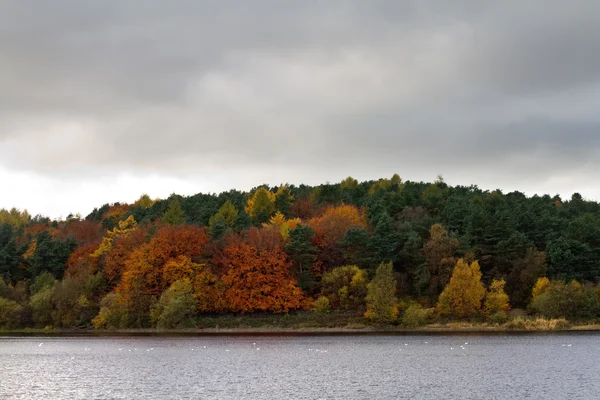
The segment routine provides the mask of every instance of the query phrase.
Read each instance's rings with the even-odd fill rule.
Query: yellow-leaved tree
[[[255,223],[260,224],[267,222],[276,211],[275,202],[276,198],[275,194],[263,187],[259,187],[248,200],[245,210],[246,212]]]
[[[285,216],[280,212],[278,211],[270,218],[269,223],[263,223],[263,227],[273,226],[278,228],[284,240],[287,240],[289,236],[289,231],[299,225],[302,221],[298,218],[290,219],[286,219]]]
[[[532,291],[532,298],[534,299],[541,294],[547,290],[550,286],[550,280],[546,277],[542,277],[537,280],[537,281]]]
[[[505,280],[493,280],[488,289],[485,296],[485,301],[484,306],[486,315],[489,316],[497,312],[501,311],[508,312],[510,308],[508,295],[504,292]]]
[[[131,214],[126,220],[118,221],[118,227],[119,228],[115,227],[111,230],[107,230],[107,236],[104,237],[102,242],[98,248],[90,255],[93,257],[99,257],[111,249],[113,243],[113,239],[119,236],[125,235],[137,227],[137,223]]]
[[[396,280],[394,277],[392,262],[388,263],[383,263],[377,268],[375,277],[367,286],[367,297],[366,295],[367,310],[363,316],[377,323],[393,323],[397,318],[399,310],[397,306],[398,300],[396,296]]]
[[[458,259],[449,282],[439,297],[438,304],[438,309],[441,315],[443,315],[460,318],[465,318],[477,315],[481,308],[482,300],[485,294],[485,288],[481,281],[481,274],[479,265],[477,261],[469,264],[462,259]]]

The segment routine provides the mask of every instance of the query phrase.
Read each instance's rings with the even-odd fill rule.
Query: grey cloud
[[[66,174],[72,177],[121,171],[193,178],[222,171],[269,180],[289,173],[289,180],[308,179],[314,183],[352,174],[366,179],[396,171],[410,179],[430,179],[439,173],[461,179],[464,185],[490,176],[490,184],[524,180],[523,168],[532,169],[530,183],[597,164],[599,144],[597,109],[600,103],[600,38],[600,5],[594,1],[528,1],[482,2],[310,1],[282,3],[278,1],[236,2],[210,1],[165,2],[140,0],[119,2],[39,1],[4,2],[0,7],[0,165],[47,175]]]

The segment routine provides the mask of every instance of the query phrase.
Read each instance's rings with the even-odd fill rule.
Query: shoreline
[[[427,326],[416,328],[404,328],[398,327],[380,328],[376,327],[354,328],[339,327],[287,328],[283,327],[241,328],[165,329],[148,328],[132,329],[99,330],[93,329],[38,329],[0,330],[0,336],[87,336],[92,337],[99,336],[335,336],[370,335],[374,336],[391,335],[460,335],[464,334],[473,335],[524,334],[592,333],[600,332],[600,325],[578,325],[566,328],[550,330],[546,329],[514,329],[498,326],[494,327],[484,326],[457,327],[439,326]]]

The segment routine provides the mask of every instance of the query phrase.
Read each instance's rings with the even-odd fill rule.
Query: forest
[[[204,319],[219,316],[300,315],[321,320],[341,315],[357,316],[367,324],[414,327],[437,321],[478,321],[497,325],[526,322],[529,318],[594,321],[600,317],[600,204],[575,194],[569,199],[546,195],[529,197],[519,192],[487,191],[474,186],[448,186],[440,176],[434,183],[404,181],[396,174],[390,178],[361,182],[349,177],[339,183],[314,186],[301,185],[259,186],[248,192],[233,190],[221,194],[172,195],[162,200],[143,195],[133,204],[103,204],[84,217],[74,214],[58,221],[15,208],[0,210],[0,329],[45,328],[184,328],[201,326]]]

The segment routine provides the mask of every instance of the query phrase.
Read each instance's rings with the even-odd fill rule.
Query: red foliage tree
[[[254,247],[244,244],[226,249],[225,254],[229,262],[229,271],[222,279],[227,288],[225,292],[228,304],[233,312],[252,312],[257,311],[286,312],[291,309],[297,309],[303,306],[303,296],[302,292],[291,275],[290,266],[283,251],[278,248],[271,250],[259,250]]]
[[[188,258],[192,261],[202,255],[204,248],[209,241],[208,236],[203,228],[195,226],[168,226],[160,229],[154,238],[134,250],[125,262],[125,268],[117,291],[125,295],[136,294],[160,296],[173,280],[165,270],[166,265],[168,271],[176,272],[177,277],[181,278],[181,268],[173,268],[173,262],[181,261],[180,255]]]

